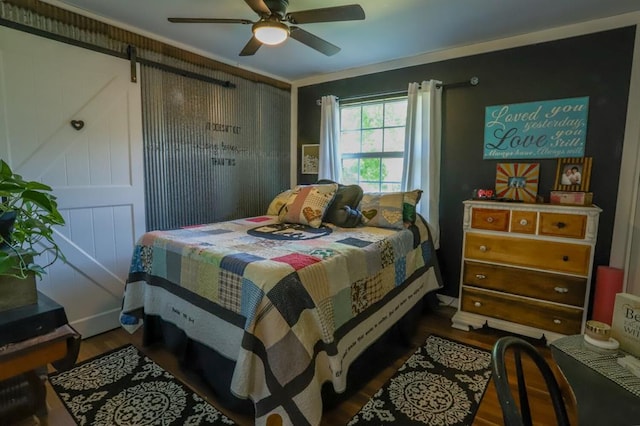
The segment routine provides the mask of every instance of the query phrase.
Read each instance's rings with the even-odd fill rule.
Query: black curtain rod
[[[229,81],[220,80],[215,78],[179,68],[138,57],[136,61],[143,65],[145,65],[159,69],[168,72],[197,80],[206,82],[221,86],[227,88],[236,88],[235,84]]]
[[[476,76],[472,76],[469,80],[458,82],[444,84],[440,85],[443,89],[449,89],[453,88],[464,87],[475,86],[479,84],[479,78]]]
[[[17,23],[0,17],[0,26],[3,26],[46,38],[112,56],[124,59],[130,59],[130,52],[121,52],[93,45],[89,43],[77,40],[26,25]],[[200,74],[150,60],[138,57],[134,59],[141,64],[157,68],[165,71],[228,88],[234,88],[237,86],[229,81],[224,81]]]
[[[387,98],[395,96],[407,96],[407,90],[402,90],[400,91],[394,91],[379,93],[355,96],[339,99],[343,102],[355,102],[367,100],[374,100],[383,98]],[[438,84],[437,83],[436,87],[445,89],[449,89],[461,87],[475,86],[479,84],[479,79],[475,75],[468,80],[459,82]],[[316,105],[321,105],[321,100],[320,99],[316,100]]]

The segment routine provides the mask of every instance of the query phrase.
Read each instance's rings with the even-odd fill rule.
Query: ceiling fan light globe
[[[289,35],[289,28],[283,23],[271,21],[262,21],[253,25],[252,30],[255,36],[261,43],[269,45],[276,45],[285,41]]]

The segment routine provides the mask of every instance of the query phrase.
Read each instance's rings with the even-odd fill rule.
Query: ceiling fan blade
[[[249,20],[245,19],[230,19],[208,18],[168,18],[168,21],[175,23],[232,23],[249,24],[253,24],[253,22]]]
[[[271,11],[264,2],[263,0],[245,0],[245,1],[254,12],[261,16],[264,15],[270,15]]]
[[[293,24],[300,24],[324,22],[349,21],[356,20],[361,20],[365,19],[365,13],[361,6],[356,4],[349,5],[293,12],[286,15],[287,20]]]
[[[290,28],[290,37],[322,53],[328,56],[334,55],[340,51],[340,48],[298,27],[292,26]]]
[[[259,40],[254,37],[252,37],[249,41],[244,47],[240,53],[239,56],[249,56],[254,55],[257,51],[262,45],[262,44]]]

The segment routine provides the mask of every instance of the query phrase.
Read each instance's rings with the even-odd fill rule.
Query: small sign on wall
[[[588,97],[580,97],[515,104],[490,106],[485,109],[484,152],[483,159],[518,159],[580,157],[584,156],[587,127],[588,111]]]
[[[302,146],[302,174],[318,174],[319,163],[320,149],[319,150],[320,144],[306,144]]]

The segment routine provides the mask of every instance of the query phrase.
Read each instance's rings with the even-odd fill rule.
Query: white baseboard
[[[117,309],[109,310],[93,316],[71,321],[69,324],[80,334],[83,339],[103,333],[117,328],[120,326],[119,317],[121,309]]]
[[[459,305],[459,300],[460,299],[449,296],[440,294],[436,294],[439,301],[439,306],[449,306],[458,309]]]

